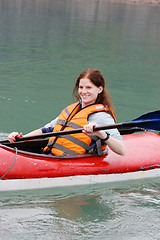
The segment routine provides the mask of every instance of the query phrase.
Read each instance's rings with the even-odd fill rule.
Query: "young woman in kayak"
[[[93,131],[93,127],[100,126],[110,124],[114,124],[116,120],[114,113],[113,107],[111,103],[111,98],[109,93],[105,89],[105,81],[102,75],[99,70],[95,69],[88,69],[81,73],[77,79],[75,85],[73,92],[73,96],[77,98],[77,102],[74,103],[64,109],[57,118],[52,121],[41,128],[33,131],[25,135],[26,136],[41,134],[48,132],[68,130],[83,127],[83,132],[79,133],[56,137],[51,137],[47,145],[42,152],[49,154],[50,153],[57,156],[64,156],[81,154],[90,153],[101,154],[107,150],[107,146],[114,152],[121,155],[124,155],[126,151],[122,138],[118,130],[114,129],[105,131],[102,130],[98,131]],[[8,136],[9,141],[12,142],[16,141],[16,138],[22,137],[22,133],[14,132]]]

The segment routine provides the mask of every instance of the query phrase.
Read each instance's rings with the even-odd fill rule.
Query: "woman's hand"
[[[90,123],[88,124],[83,126],[83,133],[88,134],[93,134],[93,130],[95,126],[96,128],[97,124],[95,123]]]
[[[9,142],[13,143],[17,140],[15,139],[18,138],[22,137],[22,133],[14,132],[13,132],[9,134],[8,138]]]
[[[88,135],[97,135],[95,134],[99,131],[95,131],[94,133],[94,127],[95,127],[99,126],[95,123],[90,123],[88,124],[83,126],[83,133],[84,133]]]
[[[83,130],[84,128],[83,133],[84,133],[88,135],[94,135],[102,139],[104,139],[108,136],[107,135],[103,130],[98,131],[94,131],[94,127],[97,127],[98,126],[97,123],[90,123],[88,124],[83,126]]]
[[[36,135],[42,134],[42,130],[41,129],[37,129],[35,130],[24,135],[23,136],[21,131],[21,133],[15,132],[10,133],[8,137],[8,140],[12,143],[14,143],[16,140],[16,138],[25,137]]]

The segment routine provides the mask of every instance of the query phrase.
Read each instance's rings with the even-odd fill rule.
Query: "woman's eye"
[[[80,90],[85,89],[91,89],[93,87],[87,86],[85,87],[79,86],[79,89],[82,89]]]

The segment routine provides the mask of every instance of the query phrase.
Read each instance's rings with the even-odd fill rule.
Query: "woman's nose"
[[[87,92],[86,88],[83,88],[82,91],[82,93],[86,93]]]

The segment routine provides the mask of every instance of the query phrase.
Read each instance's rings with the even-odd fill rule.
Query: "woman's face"
[[[78,92],[80,97],[82,101],[82,108],[91,104],[94,104],[97,98],[98,94],[102,92],[103,91],[103,87],[102,86],[98,87],[93,84],[88,78],[82,78],[81,80],[80,78]]]

